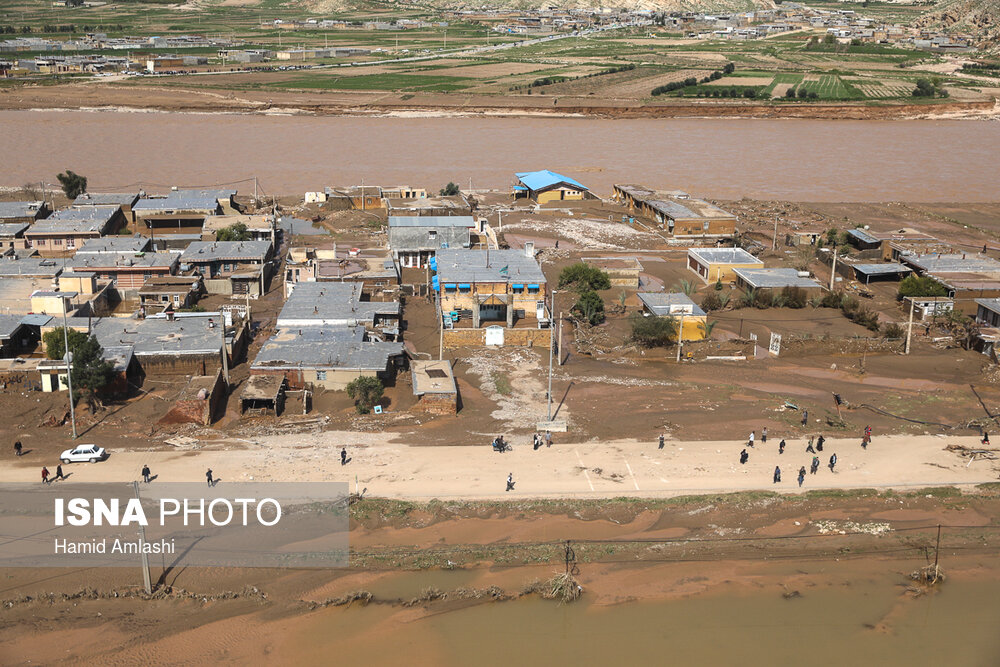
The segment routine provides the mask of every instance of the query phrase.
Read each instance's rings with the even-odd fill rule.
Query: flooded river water
[[[91,190],[214,185],[257,177],[266,193],[291,194],[337,184],[409,184],[436,189],[451,180],[468,187],[509,187],[515,171],[549,168],[574,177],[604,196],[614,183],[635,182],[717,198],[772,198],[802,201],[916,201],[983,202],[1000,200],[1000,177],[995,156],[1000,155],[1000,121],[856,121],[715,119],[643,119],[447,117],[335,117],[61,111],[4,111],[0,113],[0,185],[17,186],[37,181],[55,182],[55,174],[68,168],[89,177]],[[252,183],[237,184],[243,193],[252,189]]]

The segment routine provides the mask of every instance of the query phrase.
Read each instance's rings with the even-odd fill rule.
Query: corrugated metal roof
[[[199,241],[190,244],[181,256],[181,263],[200,263],[223,260],[242,261],[264,261],[271,247],[271,241]]]
[[[563,183],[573,186],[582,190],[590,190],[588,188],[572,178],[547,170],[541,170],[530,172],[521,172],[515,174],[521,183],[532,191],[537,191]]]
[[[692,248],[687,252],[691,255],[705,263],[714,264],[758,264],[762,266],[763,262],[746,251],[741,248]]]
[[[816,281],[807,277],[800,277],[795,269],[785,268],[770,268],[752,269],[734,268],[734,273],[754,288],[770,289],[788,287],[819,288],[822,286]]]
[[[471,228],[476,226],[476,219],[472,216],[388,216],[388,224],[390,228],[397,227],[467,227]]]
[[[531,257],[526,256],[522,250],[511,249],[499,250],[460,249],[443,249],[436,252],[439,282],[456,283],[493,282],[546,283],[546,279],[537,262]],[[500,272],[505,268],[505,273]]]
[[[706,315],[705,311],[701,308],[689,297],[683,293],[658,293],[640,292],[636,295],[653,314],[660,316],[667,316],[685,314],[700,316]]]
[[[885,275],[901,273],[911,273],[913,270],[899,263],[862,263],[850,265],[856,272],[871,276],[876,275]]]

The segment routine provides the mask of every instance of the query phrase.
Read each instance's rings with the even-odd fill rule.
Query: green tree
[[[246,225],[242,222],[238,222],[218,230],[215,237],[219,241],[248,241],[251,237]]]
[[[716,326],[719,322],[717,320],[709,321],[706,319],[705,321],[699,322],[698,326],[702,333],[705,339],[710,339],[713,331]]]
[[[449,182],[446,186],[439,191],[440,196],[451,196],[458,195],[460,191],[460,187],[453,182]]]
[[[796,94],[795,88],[790,88],[786,90],[785,97],[788,98],[793,98],[797,95]]]
[[[598,268],[582,262],[578,262],[564,268],[559,275],[559,289],[570,287],[581,292],[610,289],[611,284],[609,275]]]
[[[666,347],[676,335],[678,324],[673,317],[645,316],[637,312],[630,316],[629,320],[631,327],[631,339],[646,347]]]
[[[45,348],[47,358],[53,360],[65,358],[65,344],[63,327],[58,328],[48,331],[43,336],[43,341]],[[78,348],[88,337],[86,333],[73,329],[69,329],[67,334],[70,349],[75,355]]]
[[[605,308],[604,303],[600,296],[594,291],[583,291],[578,300],[571,310],[574,315],[592,325],[596,325],[605,321]]]
[[[898,294],[898,298],[902,299],[906,297],[920,297],[947,296],[948,292],[946,288],[931,277],[910,275],[903,279],[900,283]]]
[[[114,367],[112,363],[103,358],[103,350],[96,338],[92,336],[86,336],[85,340],[76,347],[71,346],[72,354],[72,361],[71,378],[75,399],[83,398],[92,409],[97,403],[97,393],[111,382],[114,374]]]
[[[723,71],[726,74],[732,74],[735,70],[735,64],[731,62],[729,62],[724,66]]]
[[[384,393],[384,387],[380,379],[370,376],[361,376],[351,381],[347,386],[347,392],[349,397],[354,400],[356,409],[359,414],[368,414],[372,409],[381,399]]]
[[[704,297],[701,303],[701,308],[707,312],[719,310],[723,307],[721,298],[718,292],[713,291],[707,293]]]
[[[58,174],[57,178],[65,195],[70,199],[74,199],[87,191],[87,178],[67,169],[65,173]]]

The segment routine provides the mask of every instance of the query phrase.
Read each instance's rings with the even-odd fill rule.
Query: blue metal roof
[[[547,170],[530,172],[521,172],[515,174],[521,183],[529,189],[533,191],[538,191],[561,183],[565,183],[584,190],[590,190],[588,188],[572,178]]]

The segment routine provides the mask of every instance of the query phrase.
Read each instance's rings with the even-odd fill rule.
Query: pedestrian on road
[[[508,476],[506,484],[506,491],[508,492],[512,490],[514,490],[514,484],[515,484],[513,480],[512,473],[509,473]]]
[[[343,447],[341,453],[341,462],[342,466],[346,464],[347,460],[347,456],[346,447]]]
[[[989,446],[990,444],[989,436],[987,432],[984,432],[983,435],[981,442],[982,445]],[[19,445],[21,443],[17,443],[15,446]]]
[[[867,450],[867,440],[863,437],[862,442],[861,440],[861,445],[864,450]]]
[[[801,424],[804,428],[807,424],[808,420],[808,411],[803,411],[802,419]]]
[[[783,438],[779,443],[779,454],[783,454],[784,451],[786,446],[786,442]]]
[[[741,452],[740,458],[740,462],[741,464],[745,464],[747,462],[748,458],[748,454],[746,449],[744,448]]]
[[[63,474],[61,466],[61,464],[60,463],[57,467],[56,473],[54,477],[54,480],[62,480],[66,478]]]
[[[799,487],[802,487],[806,474],[806,470],[803,465],[799,470],[797,479]]]
[[[834,469],[837,462],[837,456],[835,452],[834,454],[832,454],[829,460],[829,467],[832,473],[833,471],[834,473]]]
[[[662,449],[664,448],[665,440],[664,435],[661,434],[659,437],[658,444],[658,449]]]
[[[150,482],[150,478],[151,472],[147,464],[144,464],[141,470],[141,474],[143,478],[144,482],[148,484]]]
[[[762,435],[761,440],[762,444],[767,442],[767,438],[768,432],[767,426],[762,429]]]
[[[749,436],[748,442],[748,446],[752,448],[754,447],[755,439],[755,431],[751,431],[751,433]]]
[[[552,437],[551,432],[547,430],[545,434],[545,439],[546,445],[547,447],[551,447],[552,441]]]
[[[808,443],[806,451],[808,453],[816,453],[813,443],[814,438],[810,436]]]
[[[213,471],[209,468],[206,473],[207,483],[209,487],[214,487],[215,481],[213,478]]]
[[[820,461],[818,456],[814,456],[811,463],[810,474],[816,474],[820,465]]]
[[[821,434],[816,441],[816,452],[823,452],[823,446],[825,442],[825,437]]]
[[[44,483],[49,483],[49,474],[50,474],[46,467],[43,466],[41,473],[42,481]]]
[[[773,483],[780,483],[781,481],[781,472],[780,467],[776,466],[773,476]]]
[[[19,457],[22,456],[22,444],[19,440],[14,443],[14,447],[15,455]]]

